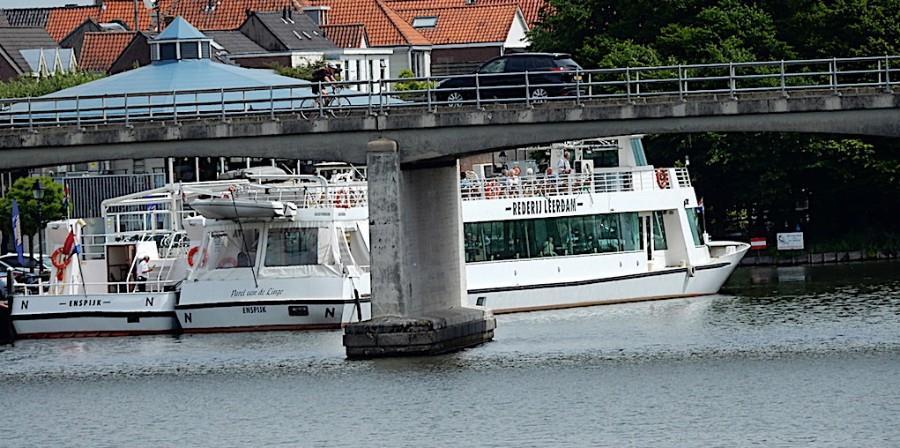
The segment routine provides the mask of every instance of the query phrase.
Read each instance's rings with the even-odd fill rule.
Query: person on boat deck
[[[148,255],[144,255],[138,264],[136,269],[137,287],[137,291],[142,292],[146,292],[146,284],[149,278],[149,273],[152,269],[149,264],[150,257]]]
[[[547,241],[544,244],[540,252],[540,256],[557,256],[555,251],[553,237],[548,237]]]
[[[557,163],[557,172],[562,175],[570,174],[572,170],[569,160],[569,152],[564,150],[564,155]]]

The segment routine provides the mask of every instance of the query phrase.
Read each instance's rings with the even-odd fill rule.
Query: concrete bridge
[[[609,135],[679,133],[712,131],[731,132],[797,132],[847,134],[900,137],[900,94],[893,89],[851,87],[837,90],[807,90],[786,96],[778,91],[745,93],[737,97],[714,94],[617,99],[589,98],[577,102],[569,99],[529,105],[524,103],[488,104],[481,107],[439,107],[432,109],[410,106],[371,116],[363,111],[338,119],[307,120],[295,113],[219,117],[181,118],[178,122],[167,120],[83,125],[65,124],[30,128],[20,127],[0,129],[0,169],[55,165],[126,158],[209,156],[246,156],[250,150],[257,157],[338,160],[361,164],[366,162],[366,143],[382,137],[401,142],[400,156],[403,164],[445,159],[450,161],[462,155],[545,143]]]
[[[462,155],[550,142],[623,134],[705,132],[808,132],[900,137],[900,69],[900,60],[894,57],[868,58],[616,69],[580,72],[574,79],[575,96],[532,99],[526,79],[522,98],[492,99],[490,87],[475,87],[467,104],[458,105],[439,100],[447,93],[438,88],[402,93],[404,102],[375,102],[371,94],[366,106],[355,107],[347,117],[307,120],[291,99],[268,102],[264,110],[245,104],[235,109],[222,90],[220,110],[209,110],[216,92],[194,92],[194,102],[177,101],[191,92],[147,94],[171,97],[169,109],[152,107],[112,105],[101,115],[81,115],[80,99],[70,99],[66,109],[52,109],[46,100],[30,99],[25,110],[20,101],[0,115],[0,169],[5,169],[126,158],[202,156],[237,156],[337,160],[368,165],[372,267],[373,320],[349,327],[345,335],[348,357],[438,353],[480,343],[493,337],[494,319],[482,311],[462,308],[465,280],[457,159]],[[390,84],[368,91],[390,92]]]

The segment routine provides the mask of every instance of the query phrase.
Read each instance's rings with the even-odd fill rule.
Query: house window
[[[360,80],[363,79],[363,74],[362,69],[361,62],[358,58],[355,62],[356,70],[356,80]]]
[[[197,42],[184,42],[180,44],[181,48],[181,59],[199,59],[199,47]]]
[[[412,24],[413,28],[435,28],[437,21],[437,16],[420,16],[414,18]]]
[[[425,53],[420,51],[416,51],[411,53],[411,64],[412,62],[411,70],[416,77],[422,77],[426,76],[425,57]]]
[[[173,60],[177,59],[177,52],[175,43],[166,43],[162,44],[159,44],[159,60]]]

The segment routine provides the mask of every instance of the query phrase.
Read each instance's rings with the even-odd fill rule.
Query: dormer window
[[[198,42],[184,42],[180,43],[181,59],[199,59],[199,47]]]
[[[415,28],[435,28],[437,21],[437,16],[421,16],[413,18],[412,26]]]
[[[159,60],[177,60],[177,54],[176,43],[164,43],[159,45]]]

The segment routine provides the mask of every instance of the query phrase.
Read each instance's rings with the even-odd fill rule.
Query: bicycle
[[[309,120],[318,118],[323,115],[327,114],[335,118],[343,118],[349,116],[351,104],[349,99],[340,93],[345,89],[341,86],[333,85],[323,85],[322,90],[317,96],[306,98],[301,101],[299,113],[305,119]]]

